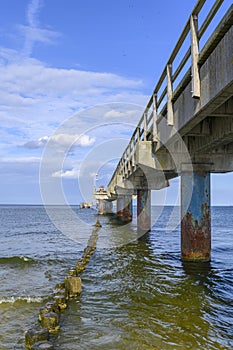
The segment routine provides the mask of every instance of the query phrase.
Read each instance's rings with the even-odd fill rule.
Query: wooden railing
[[[166,64],[155,88],[148,102],[141,118],[119,162],[108,186],[114,185],[116,175],[122,175],[123,179],[134,170],[136,163],[135,159],[136,155],[136,146],[139,141],[144,141],[148,140],[158,143],[158,123],[162,119],[166,113],[167,123],[171,128],[174,124],[173,104],[190,81],[192,81],[192,89],[191,93],[193,98],[200,98],[199,58],[201,53],[199,50],[199,43],[204,34],[209,27],[224,1],[225,0],[216,0],[205,17],[201,27],[198,26],[198,15],[205,4],[207,0],[199,0],[193,10],[183,30],[171,55]],[[185,54],[181,55],[181,50],[182,46],[185,42],[185,40],[189,40],[189,46]],[[177,61],[175,70],[173,73],[175,59]],[[187,63],[191,60],[190,64],[186,69]],[[173,85],[177,87],[173,91]]]

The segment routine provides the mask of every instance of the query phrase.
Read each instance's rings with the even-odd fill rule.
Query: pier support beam
[[[202,164],[182,164],[181,183],[181,257],[183,261],[210,261],[211,253],[211,226],[210,203],[210,165]]]
[[[140,231],[144,231],[145,233],[151,230],[151,191],[149,190],[143,190],[139,189],[141,190],[137,190],[137,222],[138,230]]]

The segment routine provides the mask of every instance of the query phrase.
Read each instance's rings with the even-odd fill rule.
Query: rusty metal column
[[[144,231],[145,233],[151,230],[151,191],[149,190],[143,190],[139,189],[141,190],[137,190],[137,226],[139,231]]]
[[[118,195],[117,200],[117,217],[121,218],[122,216],[123,218],[124,202],[124,196],[120,195]]]
[[[210,202],[210,165],[201,164],[187,165],[189,164],[182,165],[181,182],[181,258],[185,261],[210,261],[211,253],[211,225]]]
[[[123,220],[124,222],[128,222],[132,221],[132,196],[127,195],[125,196],[124,197],[124,203],[123,216]]]

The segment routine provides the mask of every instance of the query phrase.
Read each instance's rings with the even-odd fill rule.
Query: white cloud
[[[30,141],[24,144],[23,147],[30,149],[40,148],[45,146],[48,141],[48,136],[45,136],[40,138],[36,141]]]
[[[41,159],[40,157],[26,157],[16,156],[13,156],[9,157],[2,157],[0,158],[1,162],[1,164],[6,163],[35,163],[39,163]]]
[[[56,119],[62,121],[72,113],[80,109],[102,103],[115,102],[123,102],[134,103],[136,100],[138,104],[147,98],[136,91],[142,87],[141,80],[129,79],[109,73],[100,73],[70,69],[60,69],[47,67],[38,61],[29,59],[22,60],[17,63],[11,58],[11,62],[6,61],[6,52],[0,52],[0,98],[1,100],[0,113],[5,113],[10,107],[11,111],[10,117],[16,115],[27,120],[30,113],[29,120],[38,119],[41,121]],[[1,61],[1,53],[3,56]],[[14,55],[17,56],[17,51]]]
[[[40,157],[31,156],[41,154],[41,149],[46,147],[48,140],[53,147],[48,163],[48,177],[58,178],[77,179],[79,172],[77,163],[81,161],[86,151],[85,147],[96,145],[101,137],[107,138],[106,133],[100,134],[93,129],[100,124],[112,122],[118,118],[123,120],[126,115],[130,120],[139,118],[128,111],[125,115],[113,107],[111,111],[109,105],[120,102],[124,104],[136,103],[144,105],[147,98],[142,92],[143,84],[140,79],[129,78],[108,72],[96,72],[52,67],[43,62],[31,57],[35,43],[54,44],[60,34],[46,27],[39,23],[39,16],[42,0],[31,0],[27,9],[26,18],[26,25],[17,26],[20,31],[21,39],[23,34],[24,44],[23,48],[19,51],[0,46],[0,116],[2,128],[0,142],[0,147],[2,155],[2,171],[6,174],[13,174],[13,170],[17,169],[16,173],[24,176],[33,175],[36,180],[39,172]],[[67,157],[64,168],[60,172],[57,165],[65,153]],[[75,146],[80,148],[75,156],[69,157]],[[112,128],[110,132],[117,136],[120,132],[119,126],[115,132]],[[102,107],[93,111],[87,109],[96,105]],[[71,121],[65,127],[57,128],[64,125],[67,120]],[[76,158],[74,163],[69,163],[70,159]],[[103,103],[108,107],[102,108]],[[87,111],[80,115],[80,111]],[[15,37],[20,33],[14,33]]]
[[[83,147],[94,145],[95,139],[94,137],[91,138],[87,135],[81,135],[81,136],[77,134],[54,134],[50,139],[51,142],[59,145],[67,147],[67,146],[71,146],[75,145]]]
[[[125,111],[123,112],[116,109],[112,109],[105,113],[105,118],[109,119],[114,118],[118,118],[122,119],[135,116],[136,115],[137,117],[138,113],[138,110],[131,110]]]
[[[139,92],[142,86],[142,82],[138,80],[126,78],[109,73],[100,73],[76,70],[74,69],[60,69],[47,67],[39,61],[29,58],[16,62],[17,52],[8,51],[9,50],[0,50],[0,101],[1,99],[0,111],[1,125],[7,129],[13,125],[21,129],[26,136],[21,140],[21,144],[25,144],[26,140],[31,140],[35,142],[43,135],[52,135],[58,125],[68,118],[75,114],[74,113],[92,106],[117,102],[135,103],[135,102],[143,104],[147,97]],[[100,122],[118,117],[125,120],[121,112],[115,111],[113,110],[106,114],[102,114],[99,118]],[[85,118],[79,119],[78,124],[82,123],[82,130],[88,130],[92,125],[92,116],[86,114]],[[134,122],[139,119],[138,115],[131,115],[127,112],[127,117]],[[80,146],[90,141],[82,138],[80,141]],[[34,146],[43,146],[40,143]],[[27,146],[33,146],[33,144]]]
[[[95,137],[90,138],[88,135],[81,135],[83,136],[79,137],[75,144],[80,146],[85,147],[90,146],[94,144],[96,139]]]
[[[60,170],[56,172],[55,171],[52,175],[52,177],[59,178],[76,179],[79,177],[79,170],[74,168],[70,170]]]
[[[30,141],[23,144],[23,147],[30,149],[42,148],[46,145],[49,140],[50,144],[51,145],[52,145],[64,147],[71,147],[75,146],[86,147],[90,146],[94,144],[96,139],[95,137],[89,137],[88,135],[68,134],[54,134],[54,135],[50,137],[46,136],[42,137],[35,141]]]
[[[92,93],[105,94],[111,90],[113,94],[126,89],[133,89],[140,88],[142,84],[141,80],[129,79],[110,73],[106,73],[76,70],[74,69],[62,69],[47,67],[39,61],[29,59],[25,59],[17,63],[15,61],[8,64],[2,64],[0,67],[1,72],[5,71],[3,76],[1,76],[1,81],[10,93],[21,94],[25,97],[38,98],[42,98],[46,96],[54,97],[59,96],[61,97],[67,94],[74,97],[78,100],[80,96],[86,95],[90,96]]]
[[[41,1],[39,0],[32,0],[29,4],[27,10],[27,18],[30,26],[34,27],[38,25],[37,22],[36,15],[38,14],[40,6],[41,6]]]
[[[34,42],[41,42],[47,44],[52,44],[54,43],[54,39],[56,39],[61,35],[58,33],[47,29],[43,29],[34,27],[20,25],[19,28],[21,32],[22,32],[26,39],[24,47],[24,51],[23,51],[25,56],[28,55],[29,57],[32,51]]]
[[[43,28],[39,27],[39,23],[38,19],[39,11],[42,6],[42,2],[39,0],[32,0],[29,4],[27,10],[26,17],[27,15],[28,26],[22,26],[24,25],[19,26],[20,31],[22,32],[25,38],[25,41],[23,51],[23,56],[30,56],[32,52],[33,48],[35,42],[41,42],[47,44],[52,44],[56,38],[60,35],[56,32]]]

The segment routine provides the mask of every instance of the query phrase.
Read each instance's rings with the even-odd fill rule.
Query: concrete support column
[[[211,256],[211,225],[210,202],[210,165],[200,164],[182,164],[181,183],[181,258],[185,261],[209,261]]]
[[[137,224],[139,231],[144,231],[145,233],[151,230],[151,191],[149,190],[137,190]]]
[[[117,200],[117,217],[123,217],[124,203],[124,196],[122,195],[118,195]]]
[[[132,221],[132,196],[127,195],[125,196],[124,197],[124,201],[123,216],[123,220],[124,222],[128,222]]]
[[[111,201],[106,201],[105,199],[105,203],[104,210],[105,214],[109,214],[113,212],[112,211],[113,205]]]
[[[112,213],[112,202],[107,201],[103,199],[98,199],[98,214],[101,215],[105,214]]]

